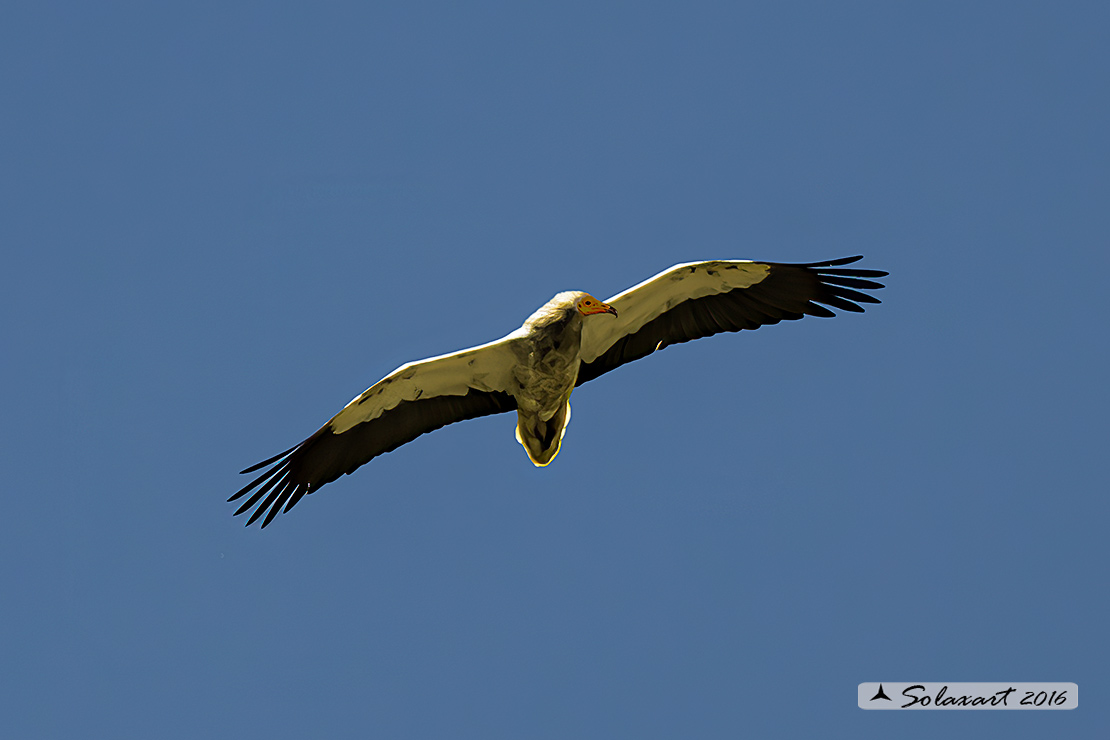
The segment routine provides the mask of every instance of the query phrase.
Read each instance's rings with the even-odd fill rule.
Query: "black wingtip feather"
[[[245,474],[253,472],[273,463],[287,456],[299,448],[304,443],[301,443],[273,457],[261,462],[241,471],[240,474]]]
[[[827,292],[845,299],[861,303],[869,303],[876,304],[881,303],[879,299],[873,296],[848,288],[826,284],[825,287]]]
[[[272,471],[268,471],[246,485],[226,500],[230,502],[234,501],[241,497],[272,475]]]
[[[256,492],[245,502],[241,505],[234,515],[237,516],[243,513],[249,509],[263,497],[273,486],[283,484],[290,475],[289,471],[285,471],[282,475],[275,474],[270,481]]]
[[[890,272],[876,270],[862,269],[850,268],[852,269],[845,269],[817,270],[816,272],[822,276],[832,275],[839,276],[870,278],[875,278],[888,276]]]
[[[838,285],[851,288],[875,290],[885,288],[883,284],[871,280],[867,280],[853,277],[844,277],[833,275],[827,275],[823,274],[821,277],[823,283],[827,284]]]
[[[295,484],[291,481],[286,481],[283,485],[276,488],[270,494],[254,511],[246,524],[248,526],[253,523],[269,510],[272,505],[281,494],[288,488]]]
[[[284,508],[283,513],[286,513],[292,509],[308,491],[308,485],[301,485],[296,490]]]
[[[796,264],[797,267],[816,269],[828,267],[832,267],[854,263],[864,258],[862,254],[848,257],[819,262]]]
[[[835,318],[838,314],[816,303],[810,302],[805,306],[805,313],[812,316],[824,318]]]
[[[860,313],[864,312],[864,308],[848,300],[832,294],[827,294],[815,299],[822,303],[845,311]]]
[[[262,527],[264,529],[282,509],[290,497],[300,486],[293,486],[286,489],[276,498],[263,522]]]

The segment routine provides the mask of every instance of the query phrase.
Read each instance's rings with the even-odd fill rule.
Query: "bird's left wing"
[[[377,456],[393,450],[427,432],[455,422],[517,409],[515,399],[509,392],[516,357],[513,350],[517,332],[498,341],[450,354],[404,365],[359,395],[309,438],[288,450],[241,472],[250,473],[272,464],[271,468],[228,499],[234,501],[260,486],[235,513],[239,515],[258,504],[248,521],[248,526],[264,514],[263,528],[282,510],[289,511],[302,497],[344,474],[348,474]]]
[[[864,311],[858,303],[879,303],[878,299],[862,291],[885,287],[867,278],[886,276],[887,272],[843,267],[863,258],[859,256],[801,265],[744,261],[713,261],[679,264],[605,301],[618,312],[615,320],[584,322],[577,386],[623,364],[639,359],[666,346],[725,332],[734,332],[810,315],[828,317],[836,315],[825,306],[856,312]]]

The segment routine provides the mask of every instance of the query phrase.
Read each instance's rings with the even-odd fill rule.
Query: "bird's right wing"
[[[230,502],[261,486],[236,512],[236,516],[259,504],[247,522],[248,526],[264,514],[263,528],[283,509],[288,512],[302,497],[344,474],[349,474],[378,455],[389,452],[425,433],[455,422],[517,409],[512,393],[512,370],[516,362],[516,332],[498,341],[450,354],[404,365],[359,395],[309,438],[288,450],[241,472],[250,473],[270,465],[274,466],[232,496]]]

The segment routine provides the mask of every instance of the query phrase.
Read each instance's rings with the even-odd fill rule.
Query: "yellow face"
[[[589,315],[607,313],[616,316],[618,312],[612,306],[599,300],[588,294],[586,294],[578,301],[577,306],[578,311],[583,315]]]

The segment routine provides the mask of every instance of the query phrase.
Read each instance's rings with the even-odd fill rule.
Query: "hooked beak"
[[[617,310],[609,304],[599,302],[597,306],[586,313],[589,315],[604,313],[612,314],[613,316],[617,316]]]

